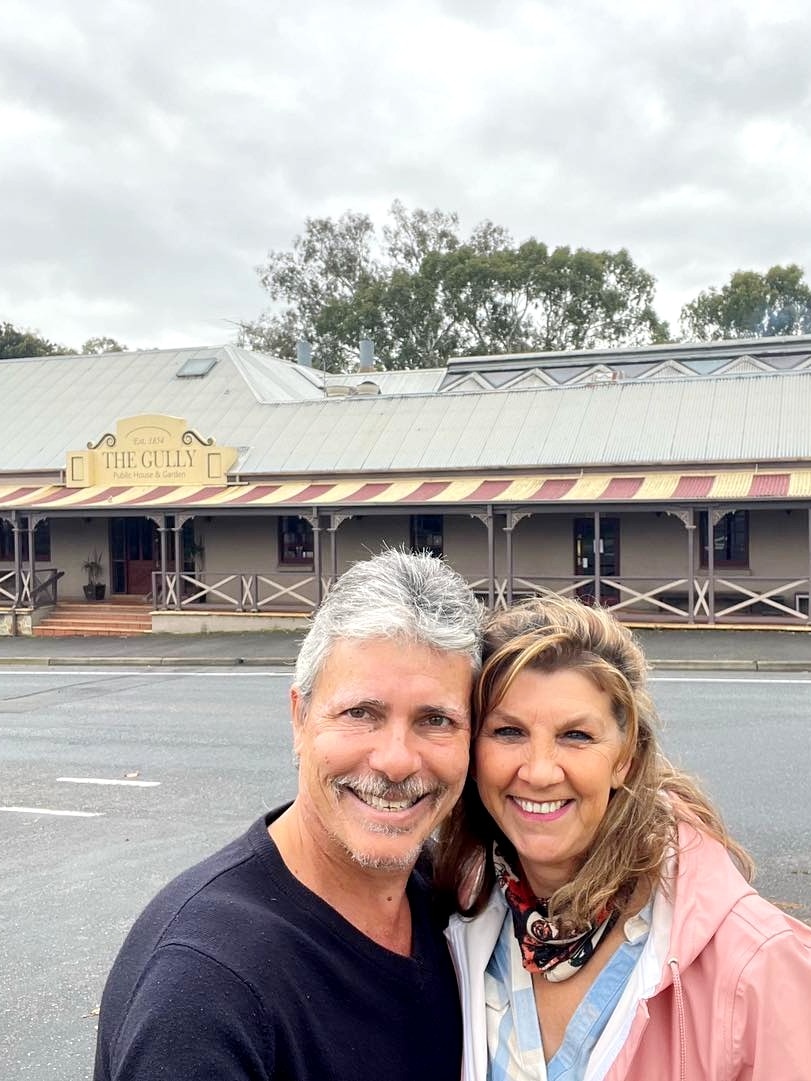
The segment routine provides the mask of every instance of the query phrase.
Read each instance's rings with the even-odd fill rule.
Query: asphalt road
[[[94,669],[0,670],[0,806],[35,810],[0,810],[0,932],[4,962],[0,968],[0,1059],[3,1081],[76,1081],[90,1077],[98,1005],[106,972],[130,924],[147,900],[175,873],[239,833],[264,810],[292,796],[295,787],[286,699],[290,670]],[[760,891],[804,919],[811,919],[811,836],[807,779],[811,772],[811,677],[668,672],[652,679],[652,688],[665,724],[663,738],[668,752],[702,778],[723,809],[728,824],[758,859]],[[131,782],[127,784],[80,784],[66,778]]]

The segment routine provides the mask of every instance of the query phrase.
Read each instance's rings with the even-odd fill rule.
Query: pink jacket
[[[655,900],[651,933],[625,993],[594,1050],[585,1075],[586,1081],[811,1081],[811,927],[794,920],[760,897],[736,870],[720,844],[685,824],[679,828],[679,871],[669,899],[661,889]],[[504,911],[491,903],[474,921],[453,917],[448,933],[460,983],[466,1031],[463,1081],[486,1081],[486,1058],[483,973],[499,931]]]
[[[811,927],[792,919],[759,896],[741,877],[719,844],[685,825],[680,828],[679,872],[676,882],[668,957],[659,988],[649,1000],[640,1002],[628,1036],[605,1081],[649,1081],[667,1078],[689,1081],[803,1081],[811,1079]]]

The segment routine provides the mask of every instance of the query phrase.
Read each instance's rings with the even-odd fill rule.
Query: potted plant
[[[183,541],[183,569],[192,573],[202,569],[205,553],[205,548],[201,538],[197,536],[184,534]]]
[[[83,588],[86,600],[104,600],[106,586],[100,581],[103,570],[101,553],[94,549],[83,563],[81,568],[87,573],[88,581]]]

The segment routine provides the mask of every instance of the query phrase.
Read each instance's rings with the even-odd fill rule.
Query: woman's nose
[[[547,787],[559,783],[564,777],[564,772],[552,750],[546,747],[536,746],[527,747],[527,753],[518,771],[519,778],[529,785],[539,788]]]

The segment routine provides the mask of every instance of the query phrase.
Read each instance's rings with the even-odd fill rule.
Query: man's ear
[[[296,685],[293,685],[290,690],[290,696],[291,714],[293,733],[293,749],[296,756],[300,755],[300,746],[304,724],[306,719],[306,704],[304,698]]]

